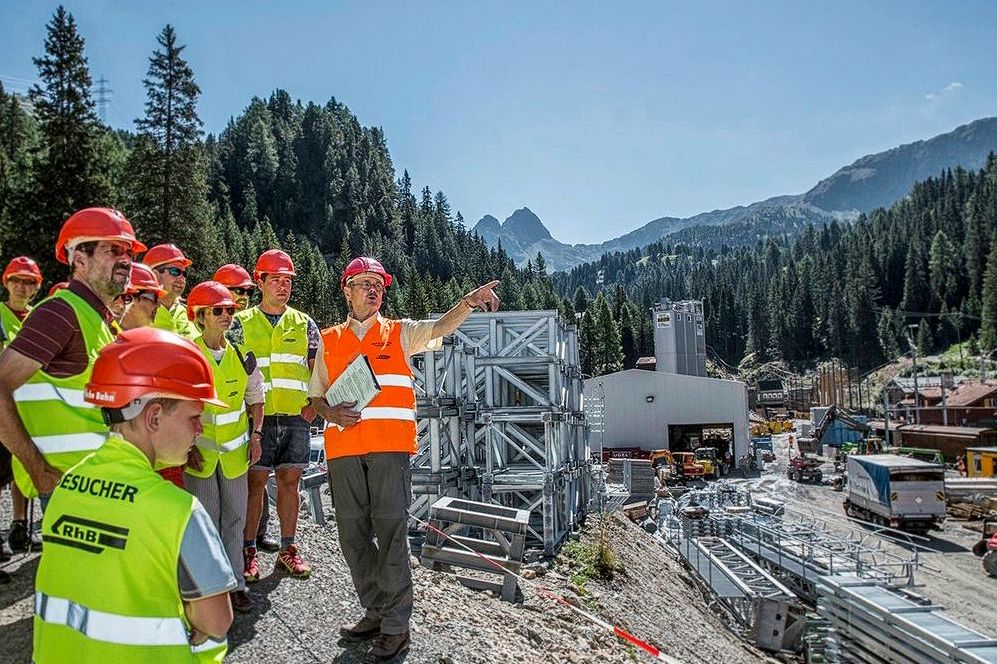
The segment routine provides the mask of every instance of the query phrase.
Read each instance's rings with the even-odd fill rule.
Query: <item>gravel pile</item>
[[[441,664],[515,662],[615,662],[654,661],[531,587],[538,583],[579,603],[609,622],[617,624],[685,662],[773,662],[734,636],[708,608],[686,572],[654,538],[619,516],[608,519],[609,540],[624,568],[610,582],[588,580],[581,588],[573,584],[574,562],[562,555],[555,561],[531,565],[522,603],[509,604],[488,593],[466,589],[450,575],[415,566],[415,606],[411,649],[404,662]],[[333,512],[326,504],[329,523],[321,528],[302,515],[299,546],[315,573],[303,582],[272,571],[275,556],[261,553],[262,580],[250,587],[258,603],[252,614],[237,615],[229,637],[229,662],[363,662],[366,645],[342,642],[338,636],[338,626],[361,615],[338,544]],[[30,663],[32,578],[38,561],[22,557],[7,569],[15,574],[10,584],[0,586],[0,641],[5,645],[0,661]],[[9,512],[0,509],[0,523],[7,523]],[[580,539],[584,543],[595,535],[586,530]]]

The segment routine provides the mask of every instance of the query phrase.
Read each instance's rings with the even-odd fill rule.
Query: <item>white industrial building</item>
[[[656,449],[693,450],[702,445],[715,446],[722,457],[732,440],[734,457],[739,458],[748,452],[749,434],[747,386],[742,382],[705,377],[705,333],[702,320],[702,303],[697,301],[675,302],[664,300],[654,309],[656,371],[629,369],[588,379],[584,383],[585,410],[592,427],[591,445],[594,451],[601,446],[608,450],[638,449],[646,451]],[[676,360],[676,347],[688,356]]]

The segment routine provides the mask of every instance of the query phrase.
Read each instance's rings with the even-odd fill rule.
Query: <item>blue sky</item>
[[[174,24],[203,92],[199,110],[207,131],[217,132],[256,95],[264,97],[280,86],[297,99],[325,102],[331,95],[346,103],[364,124],[383,126],[398,173],[406,167],[417,185],[443,190],[471,224],[488,212],[501,220],[523,204],[535,211],[559,240],[591,243],[621,234],[661,215],[682,216],[802,191],[859,156],[941,133],[975,119],[997,114],[996,42],[997,2],[885,2],[652,2],[265,2],[92,0],[66,3],[84,34],[93,77],[105,76],[114,90],[109,122],[127,128],[145,105],[142,81],[157,34],[167,22]],[[0,7],[0,80],[15,90],[37,75],[30,59],[43,51],[44,26],[56,4],[7,0]]]

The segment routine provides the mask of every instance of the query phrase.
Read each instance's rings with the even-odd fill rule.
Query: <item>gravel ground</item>
[[[684,662],[773,662],[730,633],[719,618],[709,611],[685,570],[655,539],[619,516],[608,521],[611,545],[625,569],[610,582],[587,582],[583,599],[568,578],[573,571],[567,559],[532,566],[538,579],[527,582],[521,603],[502,602],[490,594],[464,588],[451,575],[415,567],[415,614],[413,618],[411,651],[398,661],[439,664],[515,662],[627,662],[652,660],[536,590],[537,583],[584,605],[605,620],[617,624]],[[326,505],[329,523],[321,528],[302,516],[298,543],[315,572],[309,580],[295,580],[279,573],[265,576],[250,588],[258,602],[252,614],[237,615],[229,637],[229,662],[366,662],[364,645],[345,643],[338,638],[338,626],[361,615],[338,544],[333,511]],[[10,584],[0,585],[0,662],[30,663],[33,580],[38,555],[18,557],[5,568],[13,574]],[[263,553],[261,569],[265,572],[273,569],[274,556]],[[0,524],[9,522],[9,504],[0,505]],[[586,531],[581,537],[583,543],[594,535]]]

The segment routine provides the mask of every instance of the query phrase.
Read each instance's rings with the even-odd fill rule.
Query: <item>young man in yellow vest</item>
[[[410,455],[416,453],[416,400],[409,356],[439,347],[441,338],[453,333],[475,307],[495,311],[500,303],[493,290],[499,282],[494,280],[470,292],[438,320],[390,320],[379,314],[385,290],[393,280],[377,259],[360,257],[349,262],[340,281],[350,312],[347,321],[323,331],[319,357],[308,386],[313,406],[331,425],[325,432],[325,446],[331,487],[334,497],[340,543],[365,615],[356,623],[342,626],[340,634],[349,639],[377,638],[369,653],[380,660],[392,659],[409,648],[409,629],[413,600],[407,526],[411,495]],[[383,390],[360,413],[354,410],[355,403],[328,404],[324,395],[332,383],[360,353],[366,356]]]
[[[36,262],[29,257],[21,256],[10,260],[3,273],[2,283],[8,294],[7,301],[0,305],[0,351],[17,335],[31,308],[29,304],[40,288],[42,275]],[[30,544],[39,544],[29,533],[27,526],[27,500],[12,481],[12,458],[10,452],[4,447],[0,445],[0,490],[7,485],[11,485],[12,511],[12,521],[8,539],[12,551],[23,551],[28,549]],[[10,555],[0,537],[0,561],[9,560]]]
[[[175,244],[161,244],[150,248],[141,261],[154,271],[166,293],[161,299],[161,307],[157,310],[153,326],[162,329],[174,332],[192,341],[200,333],[186,315],[186,306],[182,299],[186,284],[187,271],[192,263]]]
[[[246,311],[250,305],[250,297],[256,287],[250,275],[242,266],[235,264],[226,264],[217,269],[212,278],[226,287],[231,292],[236,304],[237,312]],[[267,527],[270,520],[270,510],[268,498],[264,495],[262,499],[262,510],[255,541],[257,550],[276,554],[280,549],[280,543],[267,535]],[[254,428],[259,423],[253,422]]]
[[[316,415],[308,400],[308,382],[319,344],[319,329],[309,316],[288,306],[295,270],[291,258],[281,250],[269,250],[260,255],[253,273],[261,292],[261,304],[238,313],[230,331],[229,340],[242,345],[253,353],[263,374],[267,390],[262,426],[253,425],[262,432],[262,456],[249,472],[249,498],[244,539],[244,576],[249,583],[259,579],[256,540],[264,492],[271,469],[275,472],[277,487],[277,509],[280,525],[281,541],[277,564],[298,579],[310,576],[311,570],[297,549],[295,538],[299,507],[299,482],[303,469],[308,465],[310,452],[310,423]]]
[[[66,472],[52,494],[41,528],[45,545],[36,580],[33,661],[38,664],[87,663],[221,662],[228,647],[224,639],[233,618],[228,593],[235,585],[235,579],[212,521],[196,498],[157,475],[153,467],[184,464],[200,428],[204,405],[225,406],[216,395],[210,364],[194,344],[170,332],[146,327],[125,331],[99,352],[83,398],[100,411],[112,430],[105,444]]]
[[[72,215],[61,228],[56,245],[56,259],[72,266],[73,277],[68,286],[37,306],[24,322],[20,332],[0,356],[0,440],[14,454],[14,479],[26,497],[42,496],[43,502],[58,482],[63,472],[103,444],[108,430],[99,411],[82,399],[98,350],[114,339],[110,326],[114,320],[108,306],[129,284],[132,256],[146,249],[135,237],[131,224],[119,211],[107,208],[87,208]]]

